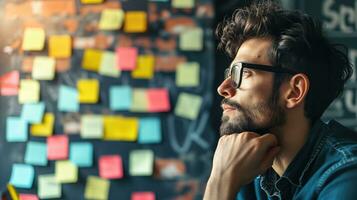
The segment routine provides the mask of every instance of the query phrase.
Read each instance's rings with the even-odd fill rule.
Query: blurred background
[[[223,72],[232,60],[223,52],[217,51],[217,39],[214,33],[217,24],[225,18],[230,17],[235,9],[250,4],[248,0],[53,0],[0,0],[0,126],[0,191],[4,191],[8,182],[14,185],[21,199],[133,199],[137,200],[170,199],[201,199],[211,168],[211,162],[217,141],[221,115],[220,103],[221,99],[215,90],[223,78]],[[347,45],[350,61],[355,65],[357,53],[357,6],[352,0],[280,0],[284,8],[301,10],[321,20],[331,41]],[[357,131],[356,75],[352,76],[342,96],[333,103],[323,116],[323,120],[334,119]]]

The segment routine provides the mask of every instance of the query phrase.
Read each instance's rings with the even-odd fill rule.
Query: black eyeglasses
[[[254,64],[248,63],[244,63],[240,62],[242,63],[237,63],[235,64],[231,67],[226,69],[224,73],[224,78],[226,79],[230,77],[231,77],[231,81],[232,87],[236,88],[237,90],[240,86],[242,81],[243,72],[244,68],[254,69],[264,71],[278,73],[285,73],[293,75],[298,73],[298,72],[288,69],[284,68],[271,66],[267,65]]]

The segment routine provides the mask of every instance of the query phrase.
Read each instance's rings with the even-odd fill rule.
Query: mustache
[[[225,104],[238,110],[242,110],[242,106],[238,103],[235,102],[228,99],[223,99],[221,102],[221,107],[224,103]]]

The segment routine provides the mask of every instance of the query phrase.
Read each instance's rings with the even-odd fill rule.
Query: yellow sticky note
[[[76,165],[70,161],[68,160],[64,160],[66,161],[56,161],[55,166],[55,177],[57,182],[62,183],[76,183],[78,178],[78,169]]]
[[[154,72],[154,56],[150,55],[140,55],[138,58],[137,68],[136,69],[132,71],[132,76],[133,78],[152,79]]]
[[[82,68],[88,70],[93,71],[97,71],[99,70],[102,56],[102,51],[93,49],[86,49],[84,52],[82,63]]]
[[[85,190],[85,195],[84,193],[85,199],[97,199],[104,200],[108,199],[108,197],[110,186],[110,181],[99,177],[93,176],[88,176],[87,179]]]
[[[82,103],[89,103],[93,104],[98,102],[99,96],[99,84],[98,80],[94,79],[79,79],[77,83],[77,88],[79,96],[79,102]]]
[[[147,16],[146,12],[140,11],[127,11],[125,15],[125,20],[124,31],[127,32],[131,33],[136,32],[145,32],[147,28]]]
[[[116,30],[121,28],[124,18],[124,11],[120,9],[106,9],[102,12],[99,24],[99,29],[104,30]]]
[[[130,117],[110,116],[105,116],[104,119],[104,139],[107,140],[129,141],[136,141],[138,136],[138,131],[139,125],[138,118]]]
[[[195,0],[172,0],[172,6],[173,8],[184,9],[189,9],[193,8],[195,4]]]
[[[32,78],[38,80],[53,80],[55,75],[55,59],[50,57],[42,56],[37,56],[34,58],[33,65],[32,74]]]
[[[72,50],[72,41],[70,35],[53,35],[49,37],[49,56],[56,58],[67,58],[71,56]]]
[[[44,48],[45,40],[45,33],[44,29],[40,28],[26,28],[24,34],[22,46],[22,49],[28,51],[39,51],[43,49]]]
[[[20,81],[20,86],[18,98],[20,104],[29,103],[36,103],[39,101],[40,93],[40,85],[38,81],[28,79],[24,80],[26,79]]]
[[[182,87],[194,87],[199,85],[199,71],[200,67],[198,62],[188,62],[186,63],[180,63],[177,68],[176,73],[176,85]]]
[[[148,112],[148,102],[147,91],[146,89],[142,89],[136,88],[132,90],[132,102],[131,106],[130,111],[135,112]]]
[[[41,136],[45,137],[50,136],[53,134],[53,130],[55,119],[55,117],[53,113],[46,113],[44,116],[42,123],[38,124],[33,124],[31,127],[31,134],[34,136]]]
[[[179,45],[180,49],[184,51],[199,51],[203,49],[203,31],[201,28],[197,27],[195,28],[190,28],[185,30],[180,34],[180,38]]]
[[[81,0],[81,3],[84,4],[98,4],[103,2],[105,0]]]
[[[106,51],[104,52],[103,52],[102,56],[99,70],[99,74],[112,77],[119,77],[121,73],[121,72],[117,66],[116,57],[114,52]]]

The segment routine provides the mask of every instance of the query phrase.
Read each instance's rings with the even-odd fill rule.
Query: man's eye
[[[248,70],[243,70],[243,75],[245,76],[250,75],[251,72]]]

